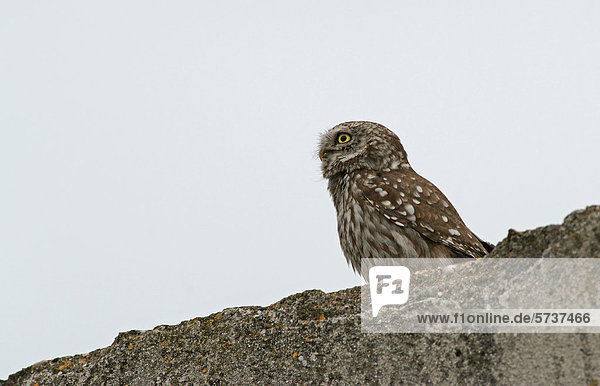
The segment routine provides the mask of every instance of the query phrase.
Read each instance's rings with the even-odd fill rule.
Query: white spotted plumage
[[[406,153],[398,137],[384,126],[371,122],[356,121],[339,124],[322,135],[319,153],[322,163],[323,176],[329,180],[328,188],[337,212],[338,232],[342,249],[347,260],[355,270],[359,271],[361,258],[427,257],[444,259],[450,262],[455,258],[468,257],[482,257],[491,249],[491,245],[482,241],[469,230],[447,198],[431,183],[416,173],[409,164]],[[340,134],[348,135],[350,140],[341,144],[337,139]]]

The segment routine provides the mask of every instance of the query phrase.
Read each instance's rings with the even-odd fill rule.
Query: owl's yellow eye
[[[346,143],[350,141],[351,137],[349,134],[344,133],[340,133],[337,138],[337,142],[341,144]]]

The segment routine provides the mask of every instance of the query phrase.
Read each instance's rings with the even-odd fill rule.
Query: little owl
[[[328,179],[328,188],[336,209],[338,233],[344,255],[355,271],[360,272],[361,258],[437,258],[429,265],[416,267],[421,268],[451,264],[461,258],[479,258],[487,254],[494,247],[479,238],[469,230],[445,195],[434,185],[414,171],[408,161],[406,153],[399,139],[392,131],[377,123],[362,121],[340,123],[321,136],[319,154],[323,176]]]

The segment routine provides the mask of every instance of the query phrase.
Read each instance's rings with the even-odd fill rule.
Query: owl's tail
[[[495,247],[495,245],[486,241],[482,240],[481,238],[477,237],[480,242],[485,249],[487,253],[490,253]]]

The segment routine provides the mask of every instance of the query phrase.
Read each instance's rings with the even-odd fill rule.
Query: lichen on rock
[[[512,384],[596,384],[600,379],[600,334],[361,334],[360,321],[361,287],[355,287],[332,293],[310,290],[287,297],[268,307],[244,307],[230,308],[215,314],[186,321],[174,326],[160,326],[148,331],[132,331],[120,333],[111,345],[85,354],[64,357],[38,363],[11,375],[4,385],[59,384],[242,384],[263,383],[372,384],[407,383],[432,384],[442,383],[474,384],[489,383]],[[552,225],[523,232],[511,232],[488,257],[600,257],[600,206],[591,206],[569,215],[562,225]],[[478,272],[475,266],[474,274],[490,276],[490,272]]]

